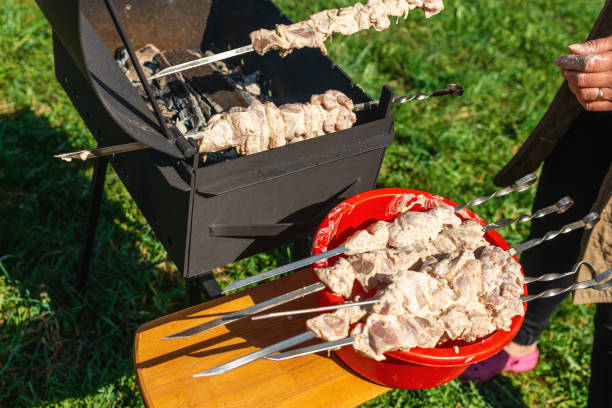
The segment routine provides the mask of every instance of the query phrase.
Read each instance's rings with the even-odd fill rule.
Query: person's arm
[[[570,88],[584,108],[591,111],[612,111],[612,36],[590,41],[580,44],[569,45],[570,54],[558,58],[555,62],[562,70],[562,74],[567,80]]]

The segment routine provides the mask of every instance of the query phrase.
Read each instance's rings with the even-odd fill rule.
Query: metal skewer
[[[376,304],[380,300],[364,300],[366,301],[350,302],[346,302],[328,306],[313,308],[281,312],[270,313],[268,314],[255,316],[251,317],[251,320],[259,320],[272,318],[277,317],[291,316],[303,314],[315,313],[327,311],[333,311],[344,308],[359,306],[364,306]]]
[[[511,193],[517,192],[521,192],[529,188],[537,181],[537,177],[535,173],[531,173],[516,181],[513,186],[506,187],[497,191],[490,195],[476,198],[461,206],[455,207],[455,212],[458,212],[468,207],[477,206],[482,204],[492,199],[502,197]]]
[[[229,285],[222,293],[226,293],[269,278],[304,267],[346,252],[348,248],[343,246],[291,263],[285,265],[268,271],[239,280]],[[488,196],[476,198],[464,205],[455,207],[455,211],[457,212],[469,206],[477,206],[491,199],[503,196],[515,192],[520,192],[525,190],[534,184],[537,180],[537,176],[532,173],[516,181],[514,186],[504,188]]]
[[[458,96],[462,96],[464,92],[464,87],[460,85],[456,84],[448,84],[446,88],[427,93],[418,93],[414,95],[410,96],[403,96],[394,98],[392,102],[393,105],[406,103],[413,101],[419,101],[433,97],[441,96],[446,95]],[[373,101],[369,102],[365,102],[360,104],[354,105],[354,111],[360,111],[369,109],[373,107],[378,106],[379,101]]]
[[[227,315],[169,336],[162,338],[162,340],[167,340],[188,338],[215,328],[241,319],[254,314],[274,307],[307,295],[313,293],[323,290],[327,287],[321,282],[320,282],[298,290],[294,291],[268,300],[256,305],[231,313]],[[570,197],[565,197],[556,204],[536,212],[536,214],[541,212],[549,208],[557,208],[565,210],[571,206],[569,202],[573,202]],[[537,278],[537,280],[551,280],[556,279],[557,274],[552,274]],[[502,221],[499,221],[483,226],[483,229],[487,231],[493,229],[488,227],[492,225],[499,225]],[[520,222],[524,221],[526,216],[514,218],[513,222]],[[526,278],[525,282],[530,284],[530,280],[535,278]],[[511,225],[508,222],[501,226]],[[568,272],[565,276],[573,272]],[[548,212],[550,215],[553,211]]]
[[[160,339],[162,340],[181,339],[190,337],[241,319],[254,314],[283,304],[288,302],[325,289],[325,285],[320,282],[315,284],[296,290],[249,307],[226,315],[202,324]]]
[[[592,288],[599,291],[602,291],[612,287],[612,279],[608,280],[612,275],[612,269],[607,270],[599,275],[593,266],[588,262],[584,261],[577,264],[573,270],[564,274],[550,274],[546,276],[558,275],[559,276],[565,276],[568,274],[576,274],[583,265],[589,268],[594,278],[588,281],[579,282],[566,288],[558,288],[545,291],[539,294],[522,296],[521,299],[525,303],[536,299],[555,296],[574,290]],[[264,359],[275,361],[281,361],[297,357],[340,348],[354,343],[354,340],[351,336],[346,338],[329,342],[325,342],[315,345],[297,349],[274,355],[265,356]]]
[[[253,45],[248,45],[206,57],[175,65],[162,70],[153,75],[149,79],[151,80],[183,71],[226,59],[255,51]]]
[[[274,353],[280,351],[287,349],[317,337],[312,332],[305,332],[298,335],[274,344],[252,353],[205,371],[193,375],[193,377],[201,377],[222,374]]]
[[[150,146],[140,142],[130,143],[88,150],[84,150],[54,155],[54,157],[68,162],[77,159],[84,161],[93,158],[104,157],[110,155],[125,153],[150,148]],[[444,95],[461,96],[464,91],[464,87],[456,84],[449,84],[446,88],[427,93],[421,93],[411,96],[406,96],[395,98],[392,103],[395,104],[400,104],[415,100],[420,101],[431,97],[435,97]],[[365,110],[378,105],[380,101],[373,101],[355,105],[353,110],[358,111]],[[193,136],[186,135],[187,138],[197,141],[202,139],[205,135],[202,134]]]
[[[353,337],[348,337],[333,341],[325,342],[306,347],[301,348],[282,353],[271,355],[264,357],[266,360],[277,361],[282,361],[302,356],[318,353],[323,351],[334,350],[338,349],[345,346],[351,345],[355,342]]]

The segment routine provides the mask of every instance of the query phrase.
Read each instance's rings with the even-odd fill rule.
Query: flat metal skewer
[[[314,345],[297,349],[274,355],[270,355],[263,357],[267,360],[276,361],[282,361],[298,357],[317,353],[330,350],[335,350],[345,346],[351,345],[355,342],[353,337],[347,337],[345,338],[333,341],[324,342]]]
[[[280,267],[251,276],[234,282],[227,287],[223,292],[225,294],[231,291],[242,288],[251,284],[265,280],[294,270],[299,269],[344,253],[348,251],[348,248],[341,246],[328,251],[287,264]]]
[[[69,162],[76,159],[84,161],[93,158],[104,157],[110,155],[125,153],[150,148],[150,146],[140,142],[130,143],[93,149],[59,154],[53,157]],[[449,84],[446,88],[427,93],[419,93],[412,96],[404,96],[393,99],[393,104],[400,104],[416,100],[418,101],[433,97],[445,95],[460,96],[464,93],[464,87],[457,84]],[[378,105],[380,101],[373,101],[360,104],[354,106],[354,111],[358,111],[365,110]],[[202,134],[193,136],[187,135],[185,136],[196,141],[202,139],[205,135]]]
[[[193,375],[193,377],[201,377],[222,374],[274,353],[280,351],[287,349],[317,337],[312,332],[305,332],[298,335],[274,344],[252,353],[205,371]]]
[[[277,317],[291,316],[303,314],[315,313],[327,311],[333,311],[344,308],[359,306],[364,306],[376,304],[380,300],[364,300],[366,301],[349,302],[341,303],[333,305],[321,307],[304,309],[290,311],[280,312],[271,313],[263,315],[259,315],[251,317],[251,320],[259,320],[272,318]]]
[[[580,282],[565,288],[550,289],[539,294],[522,296],[520,301],[527,302],[541,298],[556,296],[570,291],[582,289],[592,288],[599,291],[602,291],[612,287],[612,269],[609,269],[599,275],[593,266],[588,262],[584,261],[577,264],[573,270],[565,274],[555,274],[559,276],[564,276],[568,274],[576,274],[581,267],[585,266],[589,268],[594,278],[588,281]],[[340,348],[354,343],[354,340],[351,336],[343,339],[322,343],[281,353],[274,355],[265,356],[264,359],[275,361],[281,361],[297,357]]]
[[[353,337],[348,337],[333,341],[325,342],[306,347],[301,348],[282,353],[271,355],[264,357],[266,360],[277,361],[281,361],[312,354],[318,353],[323,351],[334,350],[338,349],[345,346],[351,345],[355,342]]]
[[[207,331],[241,319],[254,314],[283,304],[288,302],[322,290],[326,288],[324,284],[320,282],[268,300],[244,309],[234,312],[213,320],[163,338],[161,340],[183,339],[192,337],[196,335]]]
[[[293,262],[277,268],[236,281],[229,285],[223,292],[224,293],[239,289],[251,284],[301,268],[305,267],[311,264],[345,253],[348,249],[343,246]],[[488,196],[477,198],[464,205],[455,207],[455,211],[457,212],[469,206],[477,206],[491,199],[503,196],[515,192],[520,192],[525,190],[534,184],[537,180],[537,176],[532,173],[516,181],[514,186],[504,188]]]
[[[255,51],[253,45],[248,45],[206,57],[175,65],[162,70],[153,75],[149,79],[151,80],[183,71],[226,59],[248,53]]]

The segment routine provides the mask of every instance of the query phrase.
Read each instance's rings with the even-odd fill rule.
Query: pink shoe
[[[503,350],[495,355],[484,361],[472,365],[458,378],[464,383],[468,381],[479,382],[484,382],[489,380],[504,371],[521,372],[532,370],[537,364],[539,356],[539,350],[527,355],[520,357],[513,357]]]

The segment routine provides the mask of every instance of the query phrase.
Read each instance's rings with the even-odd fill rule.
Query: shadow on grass
[[[68,163],[54,159],[54,154],[82,148],[82,142],[71,143],[75,131],[52,126],[46,118],[25,108],[10,114],[0,114],[0,324],[0,406],[44,405],[74,401],[96,405],[112,401],[121,407],[142,404],[135,380],[132,354],[134,333],[140,325],[185,307],[185,297],[183,280],[115,174],[110,169],[107,177],[86,293],[80,294],[73,287],[86,222],[93,166],[91,162]],[[302,246],[291,245],[270,251],[269,255],[286,264]],[[258,270],[261,265],[247,263],[248,270]]]
[[[514,386],[509,378],[500,375],[487,382],[476,384],[475,385],[483,399],[492,407],[501,408],[529,408],[524,402],[523,394],[520,389]]]
[[[67,163],[54,159],[53,154],[73,148],[69,142],[74,133],[50,125],[47,119],[27,109],[0,116],[0,342],[0,404],[9,406],[53,403],[100,393],[101,389],[113,394],[118,405],[140,405],[134,381],[130,379],[133,372],[132,355],[133,334],[138,325],[183,306],[184,292],[179,274],[151,264],[164,260],[165,253],[130,200],[121,199],[122,189],[114,174],[107,180],[90,277],[90,284],[83,295],[75,291],[73,285],[89,200],[91,163]]]

